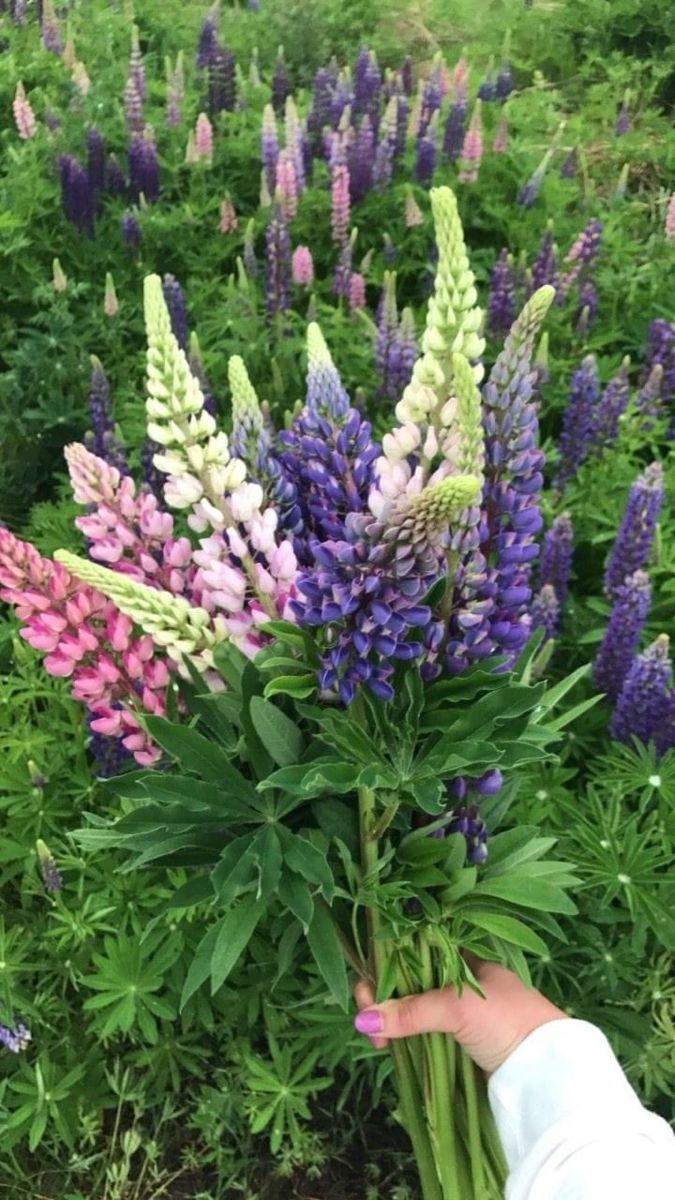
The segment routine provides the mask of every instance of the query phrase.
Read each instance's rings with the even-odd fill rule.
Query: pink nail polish
[[[355,1026],[358,1031],[367,1035],[371,1035],[382,1034],[384,1027],[384,1019],[382,1014],[376,1010],[366,1010],[358,1014],[355,1019]]]

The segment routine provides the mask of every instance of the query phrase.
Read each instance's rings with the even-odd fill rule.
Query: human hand
[[[484,993],[484,999],[466,986],[460,997],[453,986],[375,1005],[373,988],[363,980],[355,987],[355,997],[360,1011],[355,1019],[356,1029],[369,1036],[376,1048],[384,1048],[390,1038],[401,1038],[423,1033],[440,1032],[451,1034],[477,1064],[488,1074],[494,1072],[529,1034],[541,1025],[568,1016],[535,989],[529,988],[511,971],[496,964],[472,959],[471,967]]]

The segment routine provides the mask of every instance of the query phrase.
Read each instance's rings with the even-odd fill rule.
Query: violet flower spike
[[[488,327],[492,336],[498,336],[507,334],[515,318],[515,278],[512,259],[507,249],[503,248],[492,271],[488,308]]]
[[[547,585],[552,586],[560,608],[565,606],[568,594],[573,554],[573,528],[570,514],[566,511],[555,519],[550,529],[545,533],[541,553],[539,572],[539,585],[540,589]]]
[[[48,893],[53,894],[61,890],[63,883],[62,877],[56,865],[54,858],[45,842],[39,838],[36,845],[40,871],[45,888]]]
[[[593,675],[597,688],[614,701],[618,698],[638,647],[643,628],[649,612],[651,601],[651,588],[648,576],[642,571],[637,571],[627,577],[617,589],[612,610],[601,645],[593,665]]]
[[[631,487],[622,520],[608,560],[604,578],[606,594],[612,598],[616,598],[620,588],[627,576],[648,565],[652,551],[656,529],[664,497],[664,482],[663,469],[660,463],[654,462],[640,475]]]
[[[662,744],[664,729],[664,713],[672,696],[673,674],[668,637],[663,633],[642,653],[637,656],[629,669],[620,692],[610,726],[612,738],[630,745],[636,737],[645,744],[655,739],[658,749],[666,749]]]
[[[187,354],[189,330],[186,305],[183,290],[173,274],[165,273],[162,280],[162,291],[169,315],[172,331],[181,349]]]
[[[564,413],[562,431],[560,437],[560,459],[554,483],[557,490],[562,491],[567,482],[574,476],[589,452],[595,408],[599,398],[600,390],[597,362],[594,355],[587,355],[573,376],[568,403]]]
[[[630,361],[627,355],[623,361],[619,371],[608,383],[594,409],[591,431],[591,438],[595,451],[601,454],[616,441],[619,433],[620,420],[628,405],[630,397],[629,367]]]

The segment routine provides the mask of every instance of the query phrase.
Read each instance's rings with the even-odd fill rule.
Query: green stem
[[[457,1165],[458,1155],[461,1151],[457,1139],[454,1118],[455,1095],[448,1069],[447,1036],[441,1033],[432,1033],[422,1037],[427,1052],[428,1074],[428,1104],[437,1169],[442,1183],[444,1200],[460,1200],[465,1193],[461,1191]],[[433,989],[435,981],[431,949],[423,934],[419,940],[419,954],[421,966],[421,983],[425,990]]]
[[[373,789],[362,787],[359,791],[360,832],[362,869],[364,879],[376,871],[378,859],[378,845],[374,834],[376,799]],[[379,980],[384,960],[384,946],[376,937],[380,926],[379,913],[375,907],[368,907],[367,914],[369,933],[369,952],[371,975],[376,984]]]
[[[473,1190],[474,1200],[483,1200],[487,1196],[483,1163],[483,1152],[475,1068],[474,1064],[466,1052],[461,1049],[460,1058],[466,1104],[467,1128],[469,1156],[473,1183]]]
[[[431,1142],[424,1118],[423,1098],[421,1094],[406,1042],[402,1040],[390,1043],[396,1070],[397,1087],[402,1117],[412,1144],[422,1189],[423,1200],[445,1200],[438,1177]]]

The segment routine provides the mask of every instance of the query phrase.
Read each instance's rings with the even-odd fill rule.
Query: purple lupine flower
[[[478,88],[477,96],[481,101],[490,102],[495,100],[496,96],[494,71],[490,65]]]
[[[162,292],[168,310],[172,331],[181,349],[187,353],[189,332],[187,312],[184,294],[179,282],[172,274],[165,273],[162,280]]]
[[[361,120],[349,152],[348,161],[351,199],[352,203],[363,199],[372,186],[372,178],[375,140],[373,126],[369,116],[366,112]]]
[[[266,250],[267,260],[266,283],[266,305],[268,316],[272,319],[279,314],[285,314],[290,306],[291,262],[291,245],[288,227],[280,203],[274,204],[266,232]]]
[[[573,528],[570,512],[565,512],[555,519],[551,527],[545,534],[542,547],[539,572],[539,586],[541,590],[546,585],[552,586],[560,608],[564,607],[568,594],[573,554]]]
[[[235,111],[237,93],[236,76],[236,62],[234,54],[229,48],[217,46],[212,55],[207,67],[208,83],[207,99],[206,103],[209,115],[214,118],[222,111]]]
[[[31,1040],[31,1034],[26,1025],[22,1022],[18,1022],[14,1029],[0,1022],[0,1045],[3,1045],[10,1052],[16,1054],[24,1051],[27,1047]]]
[[[352,106],[354,99],[354,94],[348,78],[345,74],[341,73],[337,79],[332,98],[331,107],[331,125],[335,130],[339,125],[342,117],[347,107]]]
[[[44,48],[48,51],[58,56],[62,55],[63,49],[60,30],[53,3],[50,2],[43,5],[41,21],[42,41]]]
[[[603,223],[593,217],[586,225],[576,240],[565,258],[565,263],[569,265],[569,269],[561,279],[561,289],[563,294],[567,293],[574,282],[595,263],[599,255],[603,229]]]
[[[574,146],[569,152],[560,167],[560,177],[568,179],[575,178],[577,171],[577,150]]]
[[[606,592],[611,598],[615,598],[626,577],[647,565],[651,555],[656,528],[663,502],[664,490],[663,468],[660,463],[654,462],[640,475],[631,487],[621,523],[608,561],[604,579]]]
[[[655,363],[636,395],[636,407],[646,418],[643,427],[648,428],[652,425],[654,420],[662,416],[664,411],[662,396],[663,366],[659,363]]]
[[[400,393],[394,390],[398,382],[391,374],[391,359],[392,349],[398,335],[398,314],[396,300],[396,274],[391,272],[385,272],[383,290],[378,307],[377,328],[375,347],[375,360],[380,380],[377,391],[379,397],[392,401],[400,399]]]
[[[381,73],[374,54],[368,48],[364,48],[359,52],[354,72],[354,92],[353,109],[355,117],[369,115],[373,129],[377,127],[379,114],[381,87]]]
[[[127,182],[124,174],[114,155],[109,155],[106,166],[106,181],[108,193],[112,195],[121,197],[126,195],[127,189]]]
[[[545,632],[545,640],[555,638],[559,630],[561,618],[561,607],[554,588],[551,584],[545,584],[534,594],[531,605],[531,626],[532,630],[543,628]]]
[[[549,227],[543,237],[536,257],[532,266],[532,277],[531,290],[535,291],[540,287],[546,284],[553,286],[557,294],[560,283],[558,264],[558,250],[554,239],[553,230]]]
[[[132,134],[141,134],[144,127],[143,102],[138,91],[134,77],[129,75],[124,91],[124,108],[128,131]]]
[[[575,328],[580,337],[585,337],[597,317],[599,301],[596,285],[592,279],[587,279],[582,285],[579,292],[579,297],[574,319]]]
[[[102,208],[103,194],[106,189],[106,152],[105,139],[98,129],[91,127],[86,133],[87,161],[87,172],[92,196],[98,212]]]
[[[129,75],[134,81],[139,97],[143,103],[147,95],[147,86],[145,69],[139,42],[138,30],[136,26],[132,26],[132,46],[130,54],[129,67]]]
[[[126,211],[121,218],[121,228],[123,240],[131,252],[135,252],[138,248],[141,242],[142,235],[139,223],[134,213],[130,211]]]
[[[26,24],[26,14],[27,0],[11,0],[11,15],[13,22],[16,26],[22,26]]]
[[[630,396],[629,366],[631,361],[626,355],[619,370],[607,385],[594,409],[591,433],[591,438],[594,448],[601,453],[618,438],[620,420],[628,405]]]
[[[449,109],[444,129],[443,146],[445,157],[450,161],[456,161],[460,157],[464,140],[466,123],[468,111],[468,102],[464,99],[455,99]]]
[[[271,105],[266,105],[263,114],[261,138],[261,150],[263,167],[270,195],[274,195],[276,184],[276,173],[279,154],[279,145],[276,121],[274,110]]]
[[[440,109],[442,101],[442,94],[438,74],[435,70],[430,79],[426,80],[423,86],[421,96],[421,103],[418,132],[417,136],[422,137],[426,131],[435,113]]]
[[[560,459],[555,480],[556,489],[561,491],[569,480],[573,477],[589,452],[594,416],[594,412],[600,392],[597,362],[594,355],[588,355],[583,360],[581,365],[573,375],[569,398],[565,411],[560,439]]]
[[[117,439],[108,380],[100,360],[92,355],[92,368],[90,380],[89,399],[91,430],[85,437],[85,443],[91,452],[119,470],[121,474],[126,475],[130,473],[127,459],[123,448]]]
[[[45,888],[48,893],[52,894],[61,890],[63,883],[62,877],[58,869],[54,858],[45,842],[38,838],[36,846],[40,871]]]
[[[349,294],[349,285],[352,271],[354,238],[350,237],[339,249],[338,259],[335,270],[332,283],[332,289],[334,294],[340,297],[348,298]]]
[[[65,215],[78,230],[91,238],[94,234],[94,201],[87,171],[74,155],[61,155],[59,161],[62,202]]]
[[[400,71],[401,82],[404,93],[408,97],[412,95],[413,91],[413,65],[411,55],[406,55]]]
[[[50,132],[55,133],[60,130],[62,126],[62,122],[57,112],[51,109],[46,109],[44,113],[44,121],[45,125]]]
[[[501,65],[495,83],[495,96],[498,101],[504,103],[513,90],[513,78],[510,64],[505,60]]]
[[[392,111],[388,106],[380,125],[380,134],[374,158],[372,169],[372,182],[378,189],[384,189],[390,184],[396,155],[398,97],[394,97],[390,103],[393,107],[393,121],[392,118]]]
[[[634,736],[646,744],[655,739],[662,733],[664,713],[672,691],[673,673],[669,649],[669,638],[663,633],[642,653],[636,657],[627,673],[620,692],[610,726],[612,738],[631,745]]]
[[[290,603],[298,622],[320,629],[325,626],[328,631],[318,680],[323,694],[336,696],[347,706],[363,684],[381,699],[390,700],[394,694],[390,681],[396,661],[414,661],[424,655],[424,635],[408,640],[413,630],[427,630],[432,623],[432,611],[423,603],[429,589],[442,573],[442,544],[448,520],[442,503],[436,505],[436,495],[448,480],[412,499],[405,498],[387,506],[379,521],[362,511],[348,513],[341,538],[311,544],[316,566],[308,573],[300,575],[297,585],[301,598]]]
[[[324,128],[331,125],[331,109],[333,95],[337,80],[334,72],[327,68],[319,68],[315,73],[313,83],[312,104],[307,117],[307,130],[313,149],[318,152],[321,145],[321,139]]]
[[[415,166],[415,178],[422,186],[431,187],[436,167],[437,153],[437,114],[435,114],[426,131],[417,141],[417,154]]]
[[[124,768],[132,758],[132,752],[126,749],[120,738],[101,734],[91,729],[91,721],[96,718],[92,715],[87,719],[90,730],[90,738],[88,748],[94,761],[96,778],[101,779],[112,778],[121,773]],[[114,701],[110,707],[114,709],[119,707]]]
[[[630,130],[632,126],[632,120],[630,111],[626,99],[624,99],[616,119],[615,128],[615,136],[621,136],[627,134]]]
[[[482,865],[487,861],[488,855],[487,841],[488,835],[487,827],[481,816],[478,804],[460,806],[454,810],[447,826],[442,831],[443,837],[458,833],[464,836],[467,848],[467,860],[472,865]]]
[[[492,271],[488,308],[488,325],[490,332],[493,336],[505,335],[511,327],[515,318],[515,279],[512,260],[508,250],[503,248]]]
[[[199,69],[205,69],[209,64],[213,55],[218,48],[217,29],[218,16],[215,4],[209,11],[203,22],[200,32],[196,60],[196,64]]]
[[[660,756],[675,748],[675,690],[671,690],[667,695],[665,702],[662,706],[661,720],[655,731],[655,742],[657,754]]]
[[[271,85],[272,97],[272,103],[274,110],[277,115],[283,115],[286,99],[291,94],[292,89],[285,65],[282,49],[280,47],[277,57]]]
[[[411,382],[414,364],[419,353],[412,309],[406,307],[402,314],[398,329],[389,351],[388,374],[389,387],[394,400],[400,399],[406,386]]]
[[[160,182],[159,175],[159,163],[155,143],[148,136],[135,134],[131,139],[128,152],[130,191],[132,198],[137,201],[142,193],[148,203],[156,202],[159,197]]]
[[[612,610],[601,645],[593,665],[593,675],[597,688],[614,701],[618,698],[638,647],[651,602],[651,588],[649,579],[645,572],[639,570],[625,578],[624,582],[617,588]]]
[[[661,395],[665,406],[669,407],[675,400],[675,321],[669,321],[664,318],[656,318],[651,324],[649,330],[645,374],[649,374],[653,367],[658,364],[662,367]]]
[[[154,456],[162,452],[162,447],[147,437],[141,448],[141,468],[144,488],[152,493],[160,503],[164,504],[164,485],[166,477],[154,464]]]

